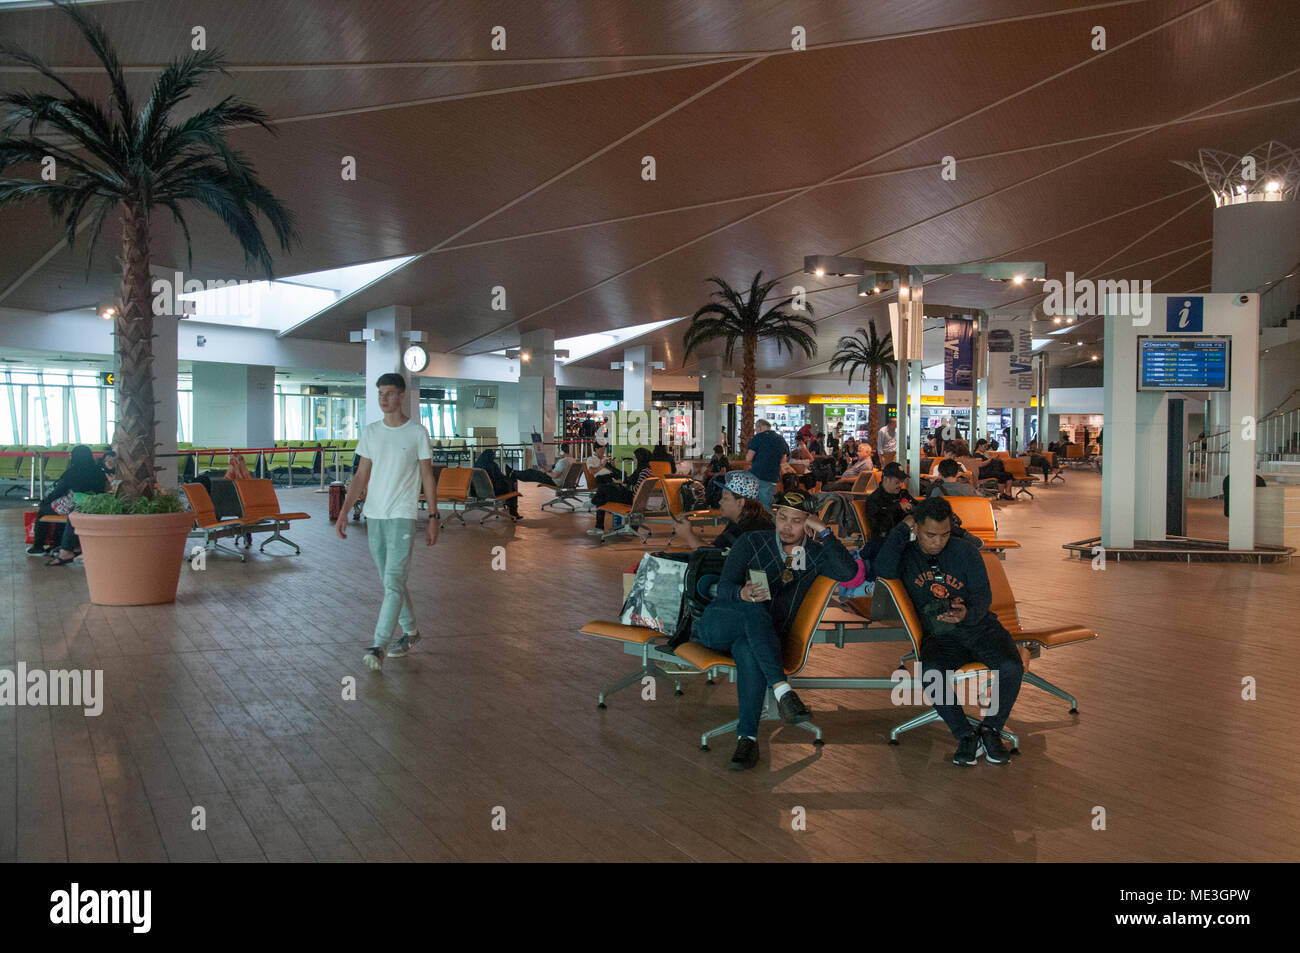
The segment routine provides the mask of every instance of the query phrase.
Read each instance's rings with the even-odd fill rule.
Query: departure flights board
[[[1138,391],[1226,391],[1230,389],[1230,338],[1205,336],[1139,336],[1138,341]]]

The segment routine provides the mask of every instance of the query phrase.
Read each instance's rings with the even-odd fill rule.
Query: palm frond
[[[52,0],[52,3],[72,18],[86,41],[104,68],[110,82],[112,100],[117,106],[120,125],[128,142],[134,141],[137,120],[131,98],[127,89],[124,74],[112,42],[100,24],[85,14],[79,7],[63,0]]]

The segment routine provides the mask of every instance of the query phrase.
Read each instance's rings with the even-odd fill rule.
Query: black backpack
[[[680,491],[681,509],[685,511],[694,511],[708,508],[706,497],[707,493],[704,484],[697,481],[692,480],[683,484]]]
[[[702,614],[716,594],[716,585],[726,559],[727,551],[709,546],[702,546],[689,554],[683,597],[684,603],[677,630],[664,648],[671,650],[690,640],[693,626],[697,625]]]

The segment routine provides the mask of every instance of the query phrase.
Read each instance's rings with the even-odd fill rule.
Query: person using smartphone
[[[953,764],[973,765],[982,753],[990,764],[1005,764],[1010,756],[999,734],[1017,698],[1024,672],[1022,658],[1014,640],[991,609],[992,591],[981,554],[970,541],[954,534],[952,507],[944,497],[931,497],[916,505],[890,533],[874,562],[877,578],[901,580],[920,618],[923,630],[920,652],[923,683],[949,684],[949,676],[970,662],[980,662],[996,674],[996,704],[978,727],[971,724],[957,700],[946,698],[934,706],[958,742]]]
[[[724,565],[714,601],[705,610],[693,638],[712,650],[731,654],[736,663],[739,712],[737,747],[729,766],[732,771],[753,768],[760,757],[756,734],[767,691],[772,690],[783,721],[789,725],[808,721],[813,716],[786,681],[781,646],[814,579],[821,574],[843,583],[858,574],[858,564],[830,530],[812,515],[810,497],[798,491],[776,494],[771,502],[775,528],[744,533],[735,540]]]

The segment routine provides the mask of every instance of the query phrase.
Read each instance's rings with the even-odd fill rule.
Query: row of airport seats
[[[195,518],[194,534],[201,534],[206,549],[235,555],[245,562],[245,554],[220,543],[223,538],[247,539],[251,545],[252,535],[259,533],[271,534],[260,544],[259,551],[264,552],[267,544],[277,540],[291,547],[300,555],[300,547],[281,533],[295,521],[309,519],[309,514],[298,512],[286,512],[281,509],[270,479],[254,479],[240,480],[212,479],[212,494],[200,483],[189,483],[181,485],[181,492]]]
[[[68,465],[70,451],[79,444],[62,443],[53,445],[0,445],[0,451],[6,455],[0,455],[0,480],[15,482],[6,492],[10,492],[30,483],[36,464],[35,453],[43,456],[43,471],[47,485],[62,476]],[[87,444],[97,457],[109,448],[105,445]],[[37,476],[42,472],[37,468]]]
[[[336,449],[340,466],[351,471],[357,440],[336,439],[332,440],[278,440],[273,443],[277,450],[261,452],[244,452],[245,461],[251,473],[257,476],[260,458],[263,476],[279,482],[292,482],[295,476],[306,478],[320,475],[322,464],[328,474],[334,467]],[[223,475],[228,466],[231,447],[196,447],[190,442],[178,442],[179,451],[198,451],[185,456],[192,458],[192,464],[186,460],[179,469],[186,478],[203,473],[210,477]]]
[[[835,605],[835,581],[820,576],[807,593],[783,646],[783,667],[792,687],[800,690],[817,688],[891,690],[898,684],[895,677],[818,678],[801,676],[814,644],[843,645],[858,642],[900,641],[909,646],[899,665],[916,660],[924,635],[919,617],[900,581],[879,579],[874,596],[849,600],[847,604]],[[666,636],[658,631],[599,619],[581,627],[584,635],[614,642],[639,661],[639,667],[598,693],[597,706],[604,710],[608,696],[647,677],[671,680],[679,696],[683,677],[702,674],[710,685],[721,674],[736,680],[733,658],[692,641],[669,649]],[[963,523],[987,541],[982,556],[993,594],[991,607],[1026,657],[1036,660],[1043,652],[1096,639],[1096,633],[1084,625],[1067,624],[1031,629],[1021,623],[1015,596],[999,562],[1000,548],[993,546],[995,526],[989,501],[975,498],[957,498],[952,500],[987,512],[983,520],[968,512]],[[1024,682],[1068,702],[1070,714],[1078,714],[1077,699],[1068,692],[1026,668]],[[939,720],[938,713],[931,709],[890,729],[890,744],[897,744],[901,734]],[[971,662],[955,674],[959,682],[988,674],[985,666]],[[710,738],[735,730],[737,722],[733,721],[703,733],[700,744],[707,751]],[[769,692],[763,720],[777,719],[776,706]],[[799,726],[813,733],[816,745],[822,742],[822,732],[812,721]],[[1015,748],[1019,740],[1009,732],[1003,733]],[[1012,548],[1019,545],[1010,541],[1000,541]]]

